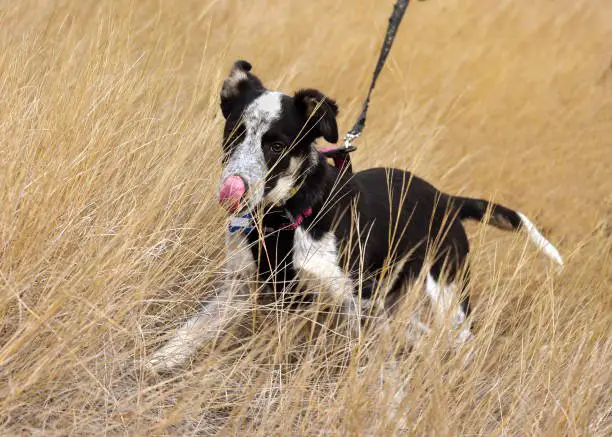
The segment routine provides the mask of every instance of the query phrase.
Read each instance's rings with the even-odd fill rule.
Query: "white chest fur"
[[[354,287],[352,281],[342,270],[339,264],[338,251],[335,235],[331,232],[326,233],[321,239],[315,240],[304,228],[298,227],[295,231],[293,254],[293,264],[298,274],[299,281],[309,283],[316,282],[316,286],[324,286],[330,293],[336,302],[345,302],[347,298],[352,300]]]

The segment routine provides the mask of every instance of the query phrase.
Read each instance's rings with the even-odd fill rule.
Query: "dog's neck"
[[[318,154],[317,160],[311,163],[305,174],[299,184],[299,188],[293,196],[287,200],[283,207],[290,216],[294,220],[301,216],[306,211],[311,210],[308,215],[316,216],[321,210],[325,201],[330,195],[333,189],[335,181],[338,176],[338,169],[329,165],[326,159],[322,154]]]

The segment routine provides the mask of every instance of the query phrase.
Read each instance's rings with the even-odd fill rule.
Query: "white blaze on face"
[[[248,183],[248,202],[250,207],[254,208],[263,200],[265,179],[268,171],[262,148],[262,137],[270,128],[273,123],[281,117],[281,104],[283,93],[267,91],[247,106],[242,116],[242,121],[245,127],[245,133],[241,141],[236,147],[222,173],[221,183],[231,175],[240,175]]]

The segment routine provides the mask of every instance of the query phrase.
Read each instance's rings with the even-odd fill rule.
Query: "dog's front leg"
[[[145,366],[149,370],[155,372],[168,372],[182,365],[206,342],[215,338],[232,324],[245,315],[250,309],[250,290],[248,284],[255,271],[255,262],[248,246],[248,241],[244,233],[228,233],[226,235],[226,248],[227,258],[225,263],[227,279],[220,284],[211,298],[206,302],[201,310],[186,322],[162,348],[155,353]]]
[[[341,303],[342,314],[346,317],[348,326],[354,337],[359,340],[361,331],[363,317],[364,303],[359,300],[352,292],[352,288],[345,290],[334,290],[335,287],[330,287],[332,291],[332,295],[336,301]]]
[[[293,265],[297,272],[300,281],[323,290],[331,297],[334,304],[339,305],[342,313],[347,319],[351,332],[358,338],[361,330],[362,307],[363,303],[356,292],[354,284],[350,277],[344,273],[339,262],[338,249],[334,232],[328,232],[318,239],[313,239],[308,230],[298,227],[295,231],[293,251]]]
[[[209,301],[205,302],[203,308],[186,322],[161,349],[156,352],[146,365],[147,370],[158,373],[168,372],[186,363],[205,342],[213,340],[230,326],[244,316],[250,310],[248,287],[242,286],[234,287],[228,285],[222,287]]]

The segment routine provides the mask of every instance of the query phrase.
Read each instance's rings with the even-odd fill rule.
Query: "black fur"
[[[320,91],[313,89],[304,89],[295,93],[294,98],[295,105],[298,110],[306,120],[304,131],[312,131],[312,135],[316,137],[322,137],[327,141],[335,144],[338,140],[338,129],[336,119],[338,112],[338,108],[336,102],[322,94]]]

